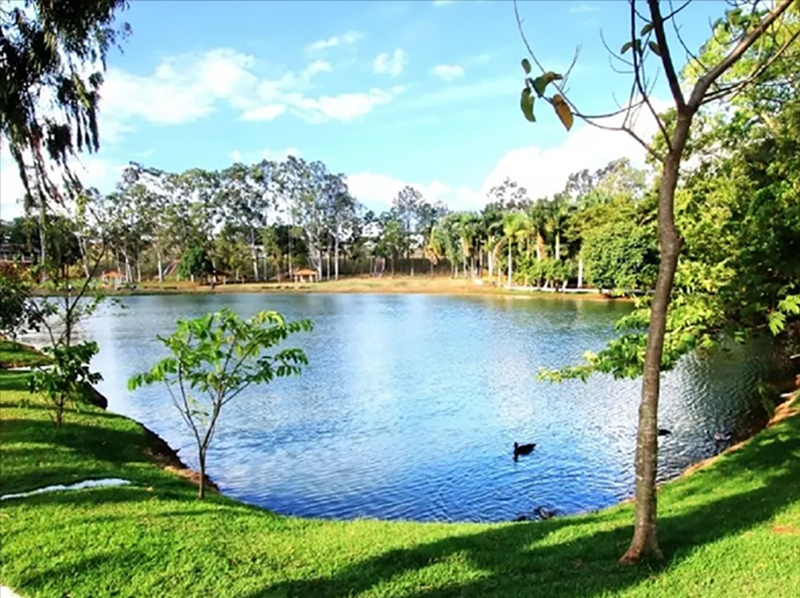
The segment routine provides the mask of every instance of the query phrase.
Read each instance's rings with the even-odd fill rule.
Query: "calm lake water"
[[[249,391],[226,407],[209,456],[209,474],[227,495],[286,514],[321,517],[472,521],[508,521],[542,506],[570,514],[608,506],[631,495],[640,381],[616,381],[606,375],[557,385],[535,381],[539,366],[555,367],[577,362],[585,350],[598,350],[613,333],[613,322],[630,307],[619,303],[503,297],[457,297],[414,295],[249,295],[140,296],[121,299],[126,309],[106,311],[86,323],[84,333],[98,341],[102,350],[93,364],[105,377],[98,387],[109,399],[109,409],[136,419],[162,436],[189,465],[195,466],[193,442],[162,387],[156,385],[130,394],[125,387],[128,376],[148,368],[165,353],[154,336],[173,331],[175,319],[194,317],[227,306],[246,317],[261,309],[275,309],[292,319],[311,318],[315,331],[294,336],[290,345],[304,348],[311,362],[303,375]],[[753,389],[765,369],[758,352],[739,349],[686,359],[663,379],[659,424],[673,433],[660,439],[661,478],[672,477],[693,462],[716,453],[715,431],[741,433],[763,414]],[[537,442],[534,453],[513,462],[512,442]]]

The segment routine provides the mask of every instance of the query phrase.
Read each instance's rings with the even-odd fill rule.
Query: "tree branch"
[[[721,98],[729,94],[737,94],[745,87],[757,79],[773,64],[782,56],[792,43],[794,43],[800,36],[800,29],[797,30],[784,45],[780,47],[767,61],[756,68],[748,77],[743,80],[727,86],[720,88],[705,96],[701,101],[701,105]]]
[[[709,88],[719,77],[740,60],[745,53],[774,22],[790,7],[794,0],[780,0],[761,22],[730,51],[727,56],[697,81],[689,99],[688,107],[695,111],[702,103]],[[647,0],[652,4],[658,5],[658,0]]]
[[[667,78],[671,92],[679,112],[683,112],[686,108],[686,104],[680,85],[679,79],[671,57],[664,27],[664,22],[660,10],[659,0],[648,0],[651,14],[653,27],[659,47],[661,60],[665,70],[665,74]]]

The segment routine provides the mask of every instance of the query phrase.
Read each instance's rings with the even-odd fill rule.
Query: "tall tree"
[[[689,95],[685,95],[673,56],[674,44],[668,38],[668,24],[674,25],[675,38],[686,49],[676,18],[690,2],[664,15],[660,0],[647,0],[648,16],[638,9],[637,0],[629,0],[630,37],[622,47],[617,58],[629,65],[633,78],[626,119],[620,128],[640,142],[661,168],[658,196],[658,227],[660,251],[659,273],[651,303],[644,360],[641,366],[643,377],[636,451],[636,510],[634,536],[621,562],[634,563],[643,558],[662,558],[657,537],[657,506],[656,487],[658,426],[657,420],[661,373],[670,301],[682,242],[675,224],[675,195],[681,164],[695,117],[702,106],[741,91],[763,76],[765,70],[785,53],[797,37],[792,37],[768,54],[760,51],[778,29],[794,0],[781,0],[765,5],[758,1],[740,3],[714,25],[714,33],[723,32],[727,41],[707,62],[698,60],[687,48],[687,60],[692,63]],[[537,78],[529,77],[532,65],[526,58],[522,65],[526,76],[520,106],[527,121],[535,121],[533,106],[535,97],[543,98],[552,105],[560,121],[570,130],[575,116],[597,125],[597,119],[581,113],[567,95],[563,77],[542,67],[525,36],[516,1],[515,8],[519,30],[531,58],[543,74]],[[674,108],[666,118],[656,113],[648,93],[652,86],[644,67],[649,59],[659,62],[671,92]],[[661,146],[643,141],[629,125],[631,113],[645,106],[658,123]],[[729,83],[721,79],[746,55],[753,56],[752,69]],[[630,370],[630,363],[616,364],[606,364],[607,369]],[[554,87],[557,93],[547,94],[548,85]]]
[[[69,168],[69,158],[81,151],[98,151],[100,142],[97,115],[100,89],[108,50],[131,31],[127,24],[114,28],[115,14],[127,7],[126,0],[86,0],[78,2],[59,2],[36,0],[23,3],[0,2],[0,134],[7,141],[27,193],[35,193],[42,202],[63,197],[50,175],[54,168],[59,168],[67,186],[77,186],[78,181]]]

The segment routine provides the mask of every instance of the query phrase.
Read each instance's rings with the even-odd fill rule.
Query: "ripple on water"
[[[127,308],[117,316],[107,310],[88,322],[82,333],[98,341],[102,350],[93,363],[105,376],[98,389],[110,398],[110,409],[138,419],[168,441],[190,465],[194,465],[194,444],[160,387],[150,387],[131,395],[126,388],[127,377],[148,367],[164,353],[153,337],[174,328],[175,319],[193,317],[227,306],[246,317],[261,309],[277,309],[290,318],[312,318],[315,331],[292,339],[306,350],[311,364],[300,378],[278,380],[265,389],[251,389],[228,407],[209,455],[209,473],[227,495],[288,514],[334,518],[375,517],[393,519],[483,521],[511,520],[542,505],[566,514],[605,507],[631,495],[640,382],[597,376],[585,384],[575,380],[559,385],[536,382],[539,366],[556,367],[578,361],[586,350],[598,350],[614,333],[614,321],[631,307],[613,303],[481,297],[342,295],[225,295],[121,297]],[[660,439],[660,480],[675,475],[691,463],[717,452],[713,432],[738,430],[759,414],[753,388],[765,369],[759,353],[735,346],[731,351],[687,359],[663,378],[660,420],[673,434]],[[511,450],[514,441],[538,443],[534,452],[513,462]]]

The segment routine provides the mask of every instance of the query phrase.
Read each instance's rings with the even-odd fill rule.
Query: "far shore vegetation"
[[[523,17],[540,3],[512,4],[517,27],[521,92],[504,103],[534,137],[547,117],[570,131],[576,122],[629,134],[647,157],[641,165],[621,156],[601,168],[574,167],[560,190],[543,194],[508,177],[486,186],[482,208],[449,207],[416,185],[399,184],[391,202],[373,210],[349,188],[348,176],[322,161],[298,156],[231,163],[170,169],[130,161],[112,190],[84,187],[73,164],[100,148],[99,112],[106,62],[132,31],[121,19],[127,0],[17,3],[0,0],[0,138],[18,171],[23,190],[18,198],[24,215],[0,221],[0,483],[4,494],[95,478],[125,478],[130,485],[11,498],[1,502],[0,580],[29,598],[75,596],[330,596],[546,596],[555,598],[676,596],[796,598],[800,580],[800,425],[797,384],[768,427],[740,447],[658,489],[659,380],[685,356],[768,332],[797,365],[800,349],[800,2],[748,0],[723,4],[702,43],[690,48],[681,34],[689,2],[630,1],[623,12],[625,36],[606,45],[614,70],[630,76],[630,95],[611,113],[572,102],[579,49],[560,73],[543,63],[574,49],[537,47],[531,42],[543,21]],[[189,482],[164,468],[168,449],[138,423],[93,406],[106,402],[91,386],[103,378],[90,367],[99,344],[76,333],[81,323],[122,294],[205,292],[443,293],[603,300],[620,297],[633,303],[601,349],[539,373],[540,382],[582,379],[590,393],[593,374],[641,380],[633,502],[599,512],[538,522],[489,525],[370,521],[327,521],[287,517],[234,502],[200,479],[198,501]],[[310,321],[289,323],[272,311],[248,321],[227,310],[181,323],[173,336],[161,339],[174,354],[130,383],[178,382],[175,404],[197,440],[201,470],[220,409],[244,387],[298,372],[306,362],[302,348],[276,347],[291,332],[311,329]],[[15,341],[31,331],[46,340],[42,353]],[[632,123],[651,117],[655,133],[644,139]],[[658,88],[670,97],[669,107],[653,105]],[[207,392],[211,402],[198,408],[194,392]]]

